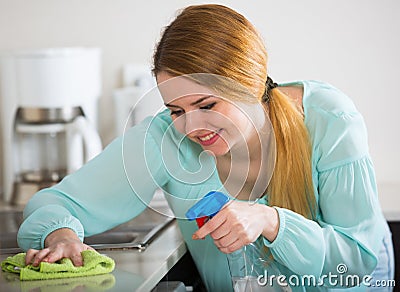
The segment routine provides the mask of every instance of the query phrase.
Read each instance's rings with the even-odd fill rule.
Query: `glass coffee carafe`
[[[17,115],[15,123],[15,145],[16,149],[14,158],[15,164],[15,176],[13,196],[12,200],[14,204],[25,204],[34,193],[41,189],[54,185],[67,175],[79,168],[82,164],[96,155],[102,150],[100,139],[95,129],[90,126],[83,113],[80,107],[66,109],[31,109],[21,108],[17,111]]]

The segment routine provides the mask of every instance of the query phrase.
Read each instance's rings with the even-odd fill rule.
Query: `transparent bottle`
[[[232,281],[232,287],[235,292],[243,292],[274,291],[291,291],[290,286],[286,283],[278,282],[277,278],[281,273],[276,264],[266,253],[263,247],[262,239],[261,236],[258,240],[232,253],[227,254],[227,258]]]
[[[264,279],[271,279],[265,276],[265,272],[269,271],[271,275],[280,276],[281,274],[277,266],[269,255],[265,251],[263,240],[260,236],[256,241],[232,253],[227,254],[227,258],[232,281],[232,286],[235,292],[260,291],[291,291],[290,286],[286,285],[281,285],[275,280],[265,282]],[[228,196],[221,192],[215,191],[211,191],[193,205],[186,213],[186,217],[190,220],[196,220],[198,227],[201,228],[207,221],[212,219],[230,199]]]

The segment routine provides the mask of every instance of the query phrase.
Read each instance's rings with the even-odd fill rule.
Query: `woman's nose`
[[[188,135],[193,132],[197,130],[206,128],[205,125],[205,120],[200,110],[194,110],[187,112],[185,115],[185,126],[184,131],[186,135]]]

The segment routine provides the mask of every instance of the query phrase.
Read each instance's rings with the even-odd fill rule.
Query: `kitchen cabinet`
[[[160,282],[181,282],[187,287],[191,287],[193,291],[200,292],[206,292],[206,289],[201,279],[197,269],[191,256],[188,251],[174,266],[168,273]]]
[[[392,234],[392,238],[394,246],[395,260],[395,277],[396,283],[400,283],[400,182],[387,182],[378,184],[379,198],[383,212],[389,224]]]

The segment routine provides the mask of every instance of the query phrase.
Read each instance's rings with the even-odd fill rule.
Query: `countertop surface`
[[[114,259],[116,264],[115,270],[110,274],[87,277],[81,277],[66,279],[34,281],[19,281],[18,275],[4,272],[0,272],[0,291],[90,291],[151,291],[157,284],[179,260],[187,251],[186,247],[176,222],[173,222],[149,245],[145,251],[141,252],[137,250],[123,250],[99,251]],[[0,261],[4,260],[9,255],[0,255]]]

